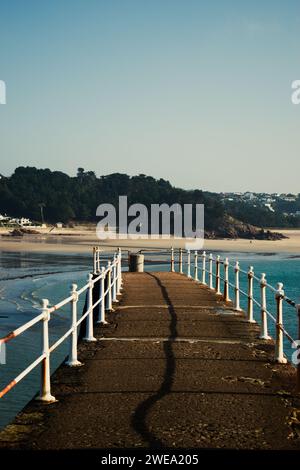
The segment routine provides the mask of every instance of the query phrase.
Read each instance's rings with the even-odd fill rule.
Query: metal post
[[[267,281],[266,280],[266,274],[262,273],[260,282],[261,294],[261,328],[260,339],[268,340],[271,339],[269,335],[268,334],[267,315],[266,290]]]
[[[97,249],[94,245],[93,250],[93,273],[96,274],[97,270],[97,257],[96,259],[97,255]]]
[[[72,300],[71,303],[71,320],[72,332],[70,336],[69,354],[68,359],[66,362],[66,365],[71,366],[78,366],[82,365],[80,361],[78,361],[77,356],[77,343],[78,339],[77,326],[77,306],[79,295],[78,297],[77,286],[76,284],[72,284],[71,289]]]
[[[194,280],[197,281],[198,281],[198,253],[196,250],[194,253]]]
[[[99,318],[97,322],[99,324],[106,324],[108,323],[105,318],[105,276],[104,271],[105,273],[105,269],[103,266],[101,269],[100,288],[100,296],[101,302],[100,300],[99,314]]]
[[[183,269],[183,257],[182,248],[180,248],[179,251],[179,271],[182,275]]]
[[[241,311],[240,304],[240,296],[239,277],[240,267],[238,261],[236,261],[235,266],[235,310],[237,311]]]
[[[251,323],[255,323],[255,321],[253,315],[253,279],[254,277],[253,266],[251,266],[249,267],[248,276],[248,298],[247,317],[247,321]]]
[[[216,259],[216,292],[217,295],[221,295],[220,286],[220,256],[218,255]]]
[[[213,257],[211,253],[210,252],[209,259],[209,287],[212,291],[213,289]]]
[[[278,282],[277,286],[277,290],[275,296],[276,304],[277,308],[276,327],[275,351],[275,361],[279,363],[286,363],[288,360],[284,357],[283,348],[283,333],[282,329],[283,325],[283,296],[284,298],[283,284]]]
[[[228,258],[225,258],[224,265],[224,300],[225,302],[229,302],[230,301],[229,292],[229,277],[228,273],[229,267],[229,262]]]
[[[171,251],[171,272],[175,272],[174,261],[174,249],[172,246]]]
[[[119,249],[118,247],[118,262],[117,267],[118,265],[117,276],[117,295],[120,295],[121,293],[122,285],[121,287],[122,281],[121,263],[122,256],[120,247]]]
[[[187,277],[190,278],[191,278],[191,255],[190,250],[187,250]]]
[[[202,256],[202,284],[205,285],[206,285],[206,253],[207,252],[203,251]]]
[[[115,255],[113,259],[112,276],[112,301],[114,302],[118,302],[117,297],[117,256]]]
[[[86,334],[84,338],[83,337],[84,340],[89,342],[96,341],[96,339],[93,334],[93,278],[92,274],[88,274],[88,280],[89,288],[88,286],[87,305],[87,311],[89,312],[86,318]]]
[[[54,402],[56,401],[55,397],[51,395],[50,367],[50,362],[49,339],[49,327],[48,323],[50,319],[50,315],[48,306],[50,302],[46,299],[42,299],[42,311],[44,315],[42,326],[42,351],[44,355],[44,358],[41,364],[41,382],[40,395],[37,400],[45,402]]]
[[[100,250],[98,246],[97,249],[97,273],[100,273]]]
[[[113,311],[112,304],[112,295],[111,276],[111,272],[112,270],[110,261],[108,261],[107,281],[107,289],[106,302],[105,307],[106,305],[106,310],[111,311]]]

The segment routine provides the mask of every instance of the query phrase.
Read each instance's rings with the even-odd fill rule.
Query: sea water
[[[69,295],[71,284],[76,283],[80,287],[86,283],[87,275],[91,270],[92,260],[90,254],[69,254],[5,252],[0,252],[0,338],[31,319],[40,312],[42,298],[48,298],[51,306]],[[228,256],[232,264],[239,259],[241,269],[246,270],[252,265],[256,276],[260,277],[262,272],[266,273],[268,283],[276,287],[277,282],[282,282],[287,296],[300,304],[300,257],[292,254],[267,254],[219,253],[223,257]],[[0,390],[13,379],[41,353],[41,322],[23,334],[8,343],[6,353],[6,364],[0,364]],[[38,391],[40,378],[40,368],[38,367],[0,400],[0,428],[9,423]],[[50,326],[50,345],[70,328],[70,306],[68,305],[51,316]],[[151,271],[158,270],[169,271],[169,253],[155,255],[147,252],[145,269]],[[284,303],[284,326],[294,339],[297,339],[298,322],[296,310]],[[51,373],[59,366],[68,354],[68,339],[51,356]],[[267,289],[268,309],[272,315],[276,316],[274,293]],[[240,274],[240,288],[247,292],[247,276]],[[284,345],[286,355],[290,358],[294,350],[286,339]],[[254,297],[260,300],[259,283],[254,282]],[[274,337],[275,326],[271,319],[268,320],[269,332]],[[85,296],[81,296],[78,305],[78,313],[82,312]],[[255,320],[260,321],[260,312],[258,307],[254,306]],[[202,258],[198,257],[198,272],[201,279]],[[246,309],[247,299],[241,296],[241,307]],[[230,281],[234,283],[234,270],[230,268]],[[191,272],[193,275],[193,256],[191,256]],[[234,293],[231,287],[230,296],[234,299]],[[175,262],[176,271],[179,263]],[[186,262],[183,269],[186,273]]]

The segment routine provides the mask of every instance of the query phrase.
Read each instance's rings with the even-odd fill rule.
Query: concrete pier
[[[300,449],[300,398],[295,392],[295,371],[291,364],[274,364],[274,343],[259,339],[258,325],[247,322],[245,313],[234,311],[233,305],[224,302],[206,287],[178,273],[154,272],[150,273],[124,273],[123,294],[114,308],[114,312],[107,315],[108,326],[94,328],[98,342],[80,343],[78,359],[85,364],[77,368],[61,366],[52,379],[52,391],[59,402],[48,405],[32,401],[12,424],[0,433],[0,447],[28,449],[64,449],[142,447],[182,447],[242,449]]]

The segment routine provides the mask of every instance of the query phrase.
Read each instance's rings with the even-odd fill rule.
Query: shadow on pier
[[[59,402],[46,406],[36,401],[32,401],[0,437],[0,447],[48,450],[66,449],[183,448],[214,449],[261,449],[300,450],[300,396],[295,394],[295,369],[289,364],[274,364],[274,342],[260,340],[258,325],[248,323],[243,312],[234,312],[230,303],[226,304],[208,288],[178,273],[155,272],[149,273],[124,273],[124,289],[113,313],[107,314],[108,326],[94,328],[98,341],[80,343],[79,358],[84,367],[60,367],[51,378],[52,390]]]
[[[153,274],[149,273],[147,274],[154,278],[161,290],[165,302],[168,307],[168,312],[170,316],[169,331],[168,341],[163,342],[163,347],[165,358],[165,368],[163,380],[160,387],[157,392],[139,404],[133,414],[131,423],[134,429],[150,447],[163,447],[163,442],[157,438],[155,434],[149,430],[149,426],[147,424],[147,417],[155,404],[170,392],[173,384],[176,365],[175,355],[173,349],[173,340],[177,338],[177,316],[173,305],[168,294],[167,288],[164,286],[159,278]]]

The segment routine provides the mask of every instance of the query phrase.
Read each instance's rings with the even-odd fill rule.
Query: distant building
[[[297,198],[298,197],[293,194],[287,194],[284,193],[280,194],[280,199],[287,202],[295,202]]]
[[[7,225],[18,225],[23,227],[24,226],[32,226],[32,221],[28,218],[23,217],[19,218],[15,218],[5,215],[1,215],[0,213],[0,223]]]
[[[28,225],[32,225],[32,221],[31,223],[30,219],[26,218],[21,217],[23,218],[17,219],[19,223],[19,225],[23,226]]]

